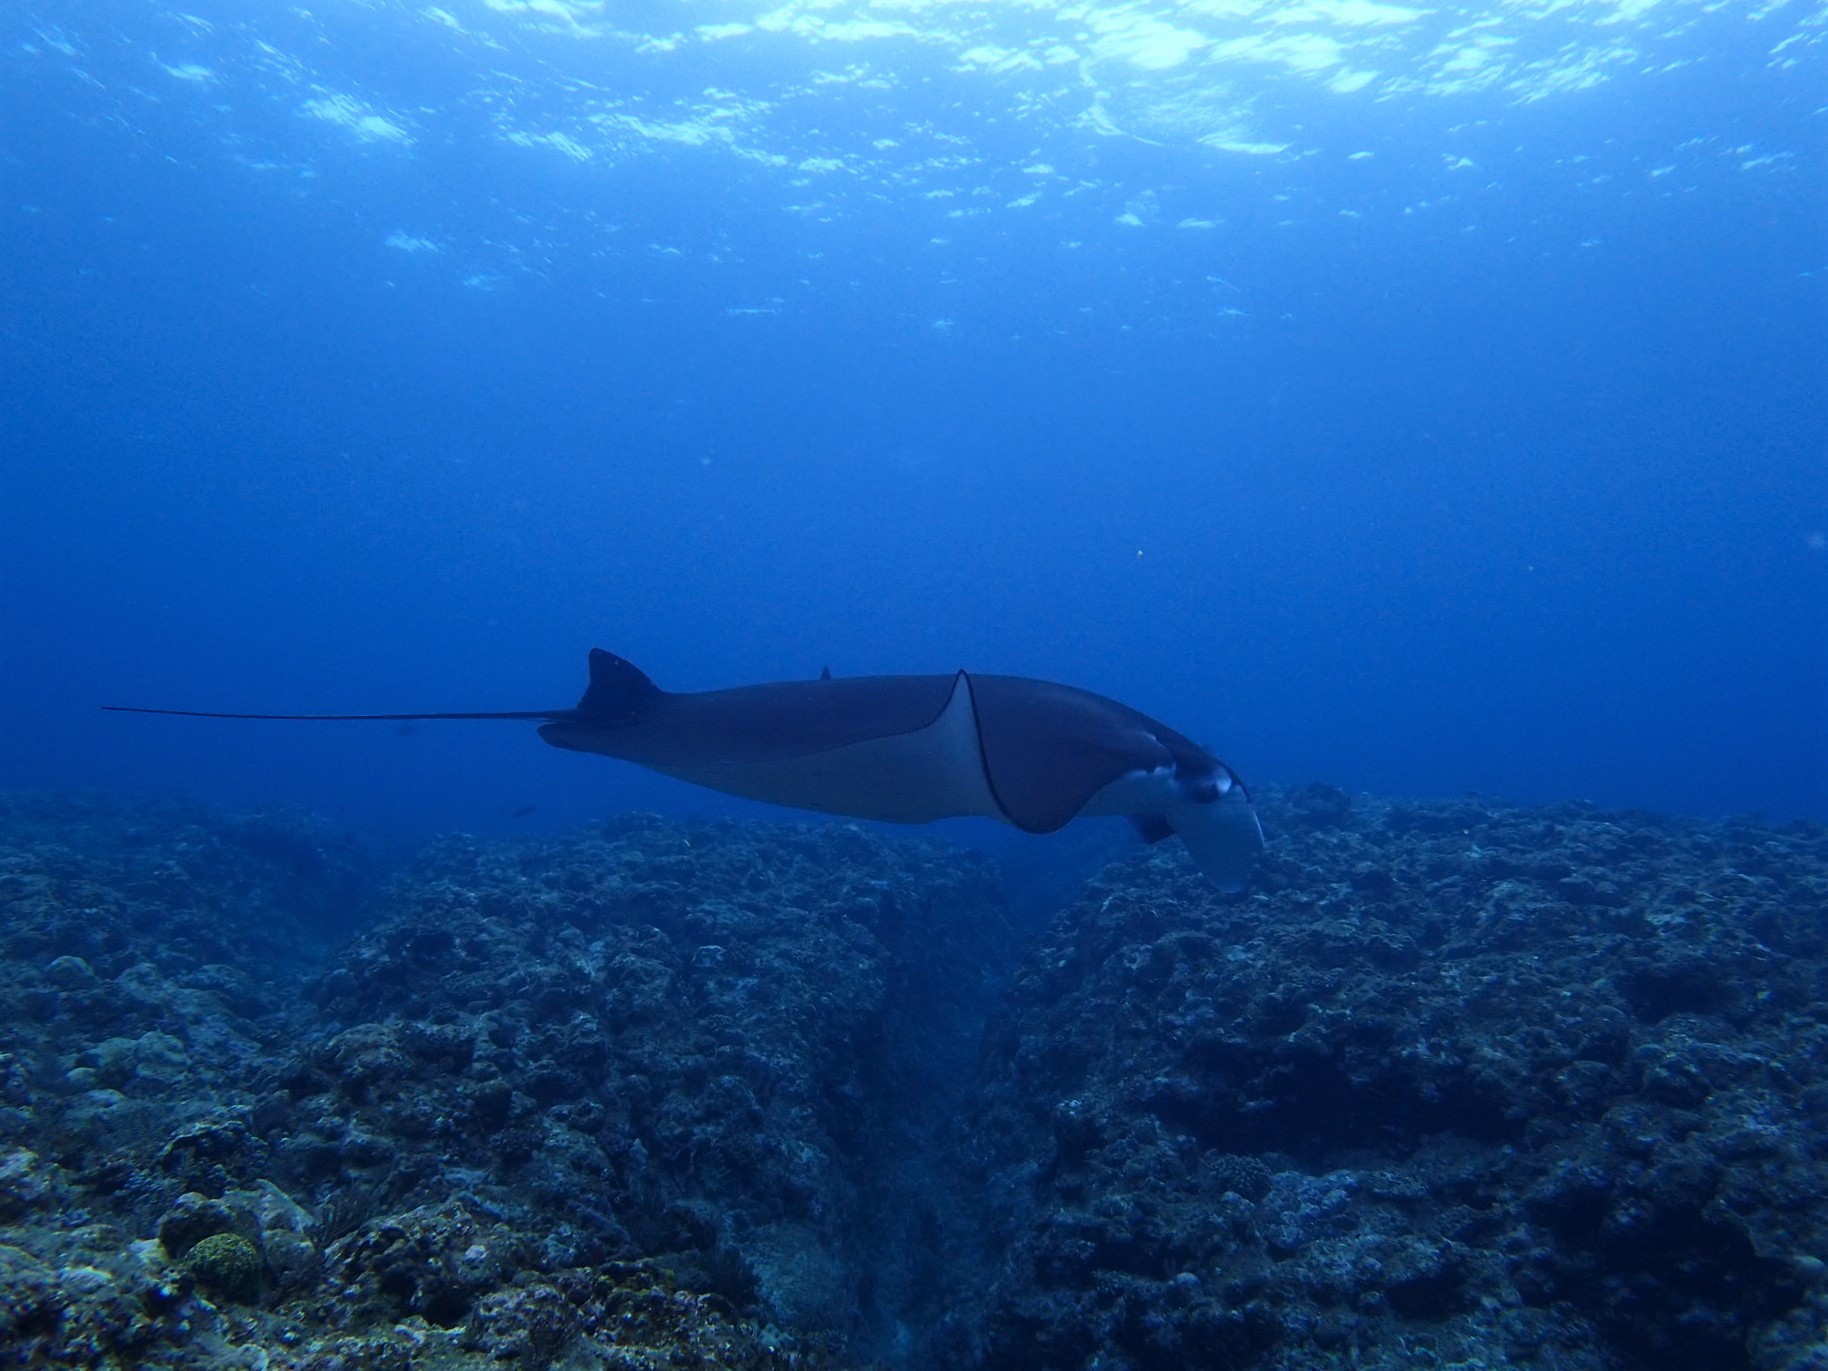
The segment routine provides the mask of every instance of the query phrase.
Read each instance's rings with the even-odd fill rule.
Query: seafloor
[[[1578,1371],[1825,1371],[1828,1345],[1828,830],[1480,802],[1394,803],[1314,787],[1264,798],[1271,845],[1259,879],[1244,897],[1216,896],[1171,845],[1128,853],[1037,923],[985,858],[841,825],[683,824],[638,817],[555,838],[439,841],[402,868],[310,818],[65,798],[0,799],[4,1036],[0,1041],[0,1366],[296,1369],[935,1367],[990,1371],[1498,1367]]]

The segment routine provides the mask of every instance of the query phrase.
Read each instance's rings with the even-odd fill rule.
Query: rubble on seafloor
[[[1550,1371],[1824,1371],[1828,1366],[1828,835],[1823,829],[1480,802],[1395,802],[1311,787],[1262,797],[1271,844],[1249,892],[1215,894],[1170,841],[1106,865],[1037,933],[1011,907],[994,864],[969,852],[846,824],[685,823],[638,816],[559,836],[440,840],[392,872],[347,835],[309,817],[47,796],[0,799],[0,1365],[102,1368],[955,1368],[1116,1371],[1529,1367]]]

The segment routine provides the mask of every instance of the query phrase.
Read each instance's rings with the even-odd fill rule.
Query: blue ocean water
[[[1717,812],[1828,816],[1828,234],[1822,5],[1675,1],[1422,7],[1361,0],[1046,7],[734,0],[716,6],[496,0],[481,4],[158,5],[11,5],[0,19],[0,785],[296,804],[381,832],[560,824],[619,809],[723,813],[737,806],[617,764],[547,750],[523,725],[243,725],[100,714],[101,703],[273,711],[544,708],[573,702],[596,644],[679,689],[818,674],[981,669],[1065,680],[1123,699],[1204,741],[1251,780]]]

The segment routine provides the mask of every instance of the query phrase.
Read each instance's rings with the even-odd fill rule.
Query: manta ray
[[[589,653],[589,686],[574,708],[522,711],[361,714],[258,714],[104,706],[112,711],[212,718],[333,721],[537,720],[541,737],[552,746],[620,759],[729,795],[851,818],[916,824],[965,815],[997,819],[1030,834],[1048,834],[1081,817],[1126,816],[1148,843],[1178,834],[1201,870],[1223,891],[1242,889],[1264,841],[1246,788],[1231,768],[1189,738],[1130,707],[1083,689],[1026,677],[972,673],[822,677],[697,692],[665,692],[635,665],[603,649]]]

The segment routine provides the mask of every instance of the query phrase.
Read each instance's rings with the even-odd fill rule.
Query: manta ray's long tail
[[[576,717],[576,710],[432,712],[412,713],[313,714],[255,713],[207,711],[104,705],[103,711],[203,718],[282,721],[383,721],[394,722],[448,720],[482,720],[563,721]]]
[[[576,707],[544,710],[381,713],[265,713],[210,711],[106,705],[100,707],[105,711],[199,718],[272,721],[349,722],[356,721],[397,722],[453,720],[496,720],[565,723],[625,723],[651,706],[663,694],[645,674],[623,659],[597,648],[590,651],[590,679],[588,688]]]

